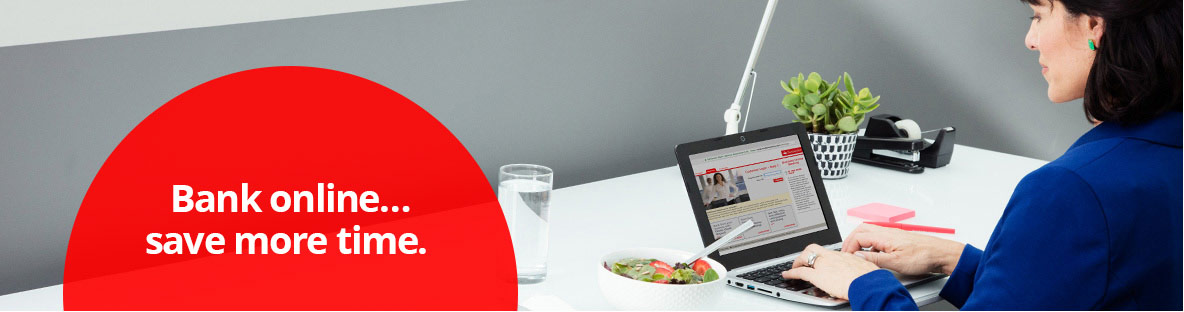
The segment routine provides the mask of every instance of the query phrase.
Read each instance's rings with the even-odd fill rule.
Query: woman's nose
[[[1025,44],[1029,50],[1036,51],[1038,48],[1038,39],[1034,30],[1031,26],[1025,38]]]

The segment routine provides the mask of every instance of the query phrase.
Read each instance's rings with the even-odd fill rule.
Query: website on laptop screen
[[[754,221],[754,227],[746,231],[733,241],[719,249],[720,254],[724,255],[828,229],[825,218],[798,139],[794,136],[781,138],[691,155],[690,160],[705,205],[698,209],[705,209],[711,227],[716,239],[748,220]]]

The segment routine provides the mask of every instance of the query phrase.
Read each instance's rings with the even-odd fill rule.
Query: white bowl
[[[615,307],[626,310],[702,310],[714,307],[725,288],[724,281],[727,275],[727,270],[721,263],[709,258],[703,257],[718,274],[721,278],[714,281],[698,284],[662,284],[635,280],[615,274],[603,267],[606,262],[610,267],[617,261],[627,258],[652,258],[671,264],[684,261],[694,254],[690,252],[658,248],[632,248],[611,253],[601,258],[597,264],[599,286],[604,297]]]

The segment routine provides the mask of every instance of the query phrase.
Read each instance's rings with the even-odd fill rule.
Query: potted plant
[[[879,96],[873,96],[867,87],[856,92],[849,74],[845,72],[836,82],[827,82],[815,71],[806,76],[800,73],[795,77],[791,77],[789,82],[781,81],[782,86],[788,94],[784,97],[782,103],[784,107],[794,113],[798,121],[806,125],[813,150],[823,178],[838,179],[847,175],[858,133],[858,127],[863,121],[866,114],[876,109]],[[841,83],[845,90],[838,90]]]

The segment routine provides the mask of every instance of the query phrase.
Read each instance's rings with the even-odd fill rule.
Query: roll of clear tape
[[[896,127],[901,130],[905,132],[908,139],[913,140],[922,138],[922,132],[918,124],[914,121],[910,119],[903,119],[895,122]]]

